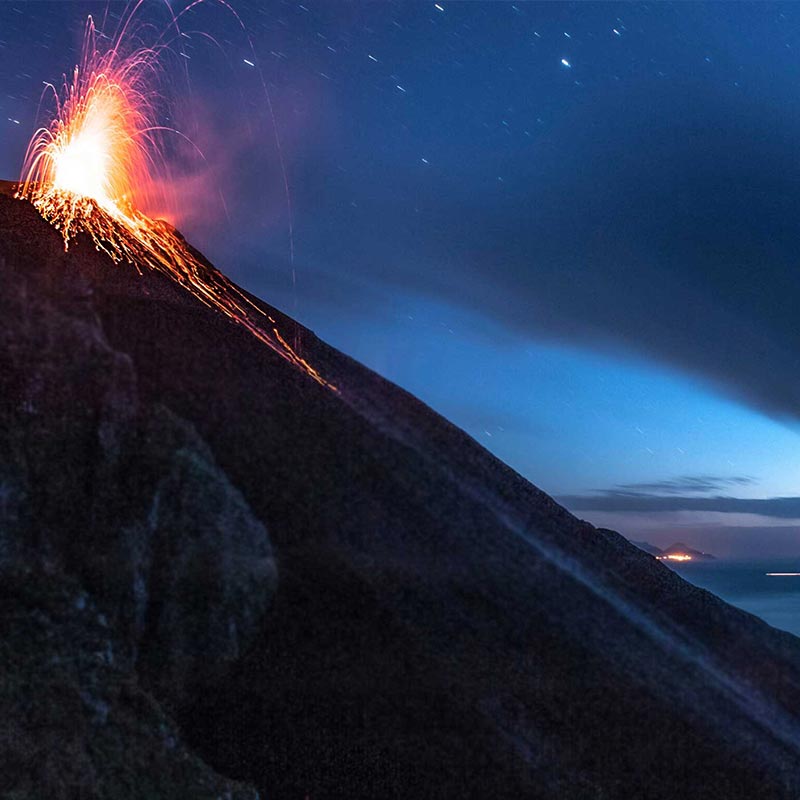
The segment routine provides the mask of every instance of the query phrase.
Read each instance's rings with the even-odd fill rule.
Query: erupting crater
[[[27,150],[17,197],[31,201],[43,217],[63,234],[65,249],[80,232],[90,235],[96,247],[117,262],[128,261],[139,270],[150,269],[164,273],[203,302],[221,312],[322,385],[338,391],[280,335],[274,319],[264,314],[242,291],[220,273],[200,262],[182,237],[165,221],[151,218],[139,210],[140,201],[155,200],[162,206],[167,206],[164,187],[170,186],[170,174],[162,139],[171,136],[187,139],[179,130],[159,124],[159,113],[166,101],[156,90],[162,59],[170,44],[164,31],[152,47],[130,47],[138,3],[125,12],[113,37],[100,37],[91,16],[87,20],[80,63],[64,78],[61,89],[47,85],[56,105],[50,124],[35,131]],[[178,16],[172,18],[171,27],[179,33]]]

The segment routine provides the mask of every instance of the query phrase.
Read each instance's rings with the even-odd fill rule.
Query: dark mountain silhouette
[[[629,540],[629,542],[645,552],[655,556],[662,554],[662,550],[656,546],[648,542],[644,541],[640,541]]]
[[[692,586],[616,533],[581,522],[419,401],[333,349],[272,308],[280,332],[341,392],[333,393],[165,278],[111,262],[82,239],[65,252],[59,235],[28,204],[0,194],[0,797],[211,798],[230,796],[281,798],[717,798],[724,800],[800,797],[800,641]]]

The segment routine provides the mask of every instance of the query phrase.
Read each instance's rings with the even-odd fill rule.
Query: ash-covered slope
[[[101,774],[105,747],[133,787],[138,761],[126,766],[120,742],[141,760],[158,753],[169,792],[155,779],[142,797],[205,796],[187,781],[206,782],[210,797],[227,778],[255,786],[270,798],[484,797],[511,798],[797,798],[800,794],[800,642],[686,583],[615,533],[582,523],[416,399],[337,352],[270,308],[283,334],[340,392],[325,388],[162,276],[111,263],[82,240],[65,253],[58,235],[25,203],[0,195],[0,570],[36,577],[2,584],[2,629],[25,630],[43,615],[59,644],[57,663],[94,656],[97,613],[102,613],[118,674],[100,676],[87,690],[85,670],[58,678],[73,688],[69,703],[56,692],[38,722],[57,748],[60,711],[81,721],[69,744],[83,753],[85,769]],[[51,651],[36,643],[22,666],[3,646],[1,711],[23,730],[29,719],[19,681],[31,677],[31,697]],[[63,636],[65,624],[83,631],[80,619],[46,607],[49,587],[55,585],[76,612],[92,608],[92,629]],[[0,736],[0,758],[16,753],[16,773],[34,787],[36,770]],[[151,719],[129,704],[126,692],[154,698]],[[83,797],[102,795],[104,778],[87,782]]]

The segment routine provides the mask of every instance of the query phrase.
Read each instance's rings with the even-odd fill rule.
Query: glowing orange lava
[[[56,107],[52,123],[34,133],[26,154],[18,197],[30,200],[45,219],[62,233],[66,249],[78,233],[89,234],[97,247],[117,262],[128,261],[138,269],[152,269],[164,273],[207,305],[226,315],[276,352],[323,385],[336,391],[279,333],[275,321],[224,276],[200,261],[169,224],[149,217],[137,210],[140,201],[153,200],[164,206],[163,187],[169,185],[169,173],[163,153],[163,137],[182,133],[157,123],[162,100],[153,88],[158,82],[162,56],[168,47],[162,34],[155,47],[125,49],[131,35],[132,18],[141,3],[137,3],[124,14],[116,35],[110,39],[98,36],[91,16],[87,22],[82,58],[60,91],[50,85]]]

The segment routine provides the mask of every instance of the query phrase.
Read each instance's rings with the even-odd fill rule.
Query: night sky
[[[792,4],[386,3],[234,2],[253,43],[224,8],[202,7],[190,16],[165,72],[163,91],[176,95],[174,123],[195,140],[206,160],[182,165],[175,183],[183,201],[176,223],[231,278],[314,329],[319,335],[419,396],[580,516],[664,547],[677,539],[722,555],[800,555],[800,6]],[[104,18],[106,3],[0,1],[0,177],[16,179],[36,118],[43,81],[55,81],[76,62],[86,14]],[[163,2],[152,0],[143,14],[161,29],[168,20]],[[289,189],[296,282],[292,278],[287,196],[281,156]]]

